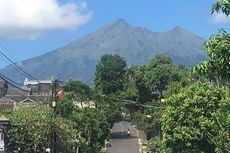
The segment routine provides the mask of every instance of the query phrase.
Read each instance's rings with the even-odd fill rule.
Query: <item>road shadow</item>
[[[113,132],[111,135],[111,139],[132,139],[137,138],[137,137],[131,134],[132,135],[129,135],[125,132]]]

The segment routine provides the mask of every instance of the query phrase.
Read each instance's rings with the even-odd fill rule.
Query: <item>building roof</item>
[[[29,99],[32,101],[42,103],[47,103],[51,102],[51,96],[34,95],[29,95],[25,96],[21,95],[8,95],[4,96],[6,97],[17,103],[19,103]],[[0,103],[2,102],[0,98]]]
[[[29,80],[27,77],[24,82],[24,86],[31,85],[44,84],[52,84],[52,80]]]

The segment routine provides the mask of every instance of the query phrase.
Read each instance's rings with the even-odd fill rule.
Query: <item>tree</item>
[[[78,134],[79,133],[74,127],[74,123],[66,119],[59,116],[52,118],[52,110],[45,106],[38,106],[32,107],[22,108],[12,112],[5,114],[10,121],[12,126],[8,132],[9,136],[9,141],[8,145],[11,152],[19,151],[20,152],[34,152],[32,153],[41,152],[45,152],[45,148],[50,147],[50,142],[51,130],[55,130],[57,136],[58,150],[62,152],[66,152],[73,153],[73,148],[76,144],[76,139],[79,139]]]
[[[48,147],[49,145],[49,137],[46,136],[50,135],[50,132],[52,120],[50,115],[45,115],[45,116],[41,113],[45,113],[50,114],[51,112],[50,110],[42,108],[38,109],[40,108],[34,109],[29,108],[25,109],[20,109],[10,113],[11,114],[7,114],[7,119],[8,117],[13,127],[9,130],[8,135],[9,133],[9,144],[8,144],[11,151],[18,150],[20,150],[20,152],[44,152],[43,147]]]
[[[165,96],[166,98],[172,96],[170,95],[177,94],[180,90],[180,89],[192,84],[198,80],[201,80],[201,77],[198,75],[194,73],[194,74],[189,71],[184,67],[180,65],[179,65],[176,71],[174,71],[175,75],[178,78],[173,80],[177,80],[178,81],[173,81],[168,84],[167,87],[167,93],[166,91]],[[206,78],[205,81],[207,81]]]
[[[161,137],[161,118],[163,113],[163,109],[159,106],[154,105],[154,107],[152,104],[152,107],[146,107],[143,112],[144,113],[136,113],[136,115],[135,120],[136,118],[137,127],[145,132],[147,139],[148,140],[155,137]],[[149,106],[151,106],[150,103]]]
[[[101,93],[97,93],[95,96],[95,100],[96,104],[98,110],[105,115],[108,123],[109,123],[111,129],[115,122],[121,121],[122,117],[122,113],[121,108],[123,106],[119,98],[115,97],[112,95],[102,95]]]
[[[70,92],[74,94],[74,95],[82,100],[84,100],[91,99],[93,94],[93,92],[91,88],[86,84],[80,81],[76,80],[69,80],[69,81],[64,87],[64,88],[66,92]]]
[[[145,65],[142,65],[137,68],[136,75],[136,83],[138,90],[138,101],[144,103],[142,102],[152,101],[152,99],[157,100],[160,98],[164,97],[163,92],[164,92],[168,89],[168,85],[172,82],[178,82],[182,79],[181,73],[179,73],[180,69],[176,68],[176,67],[172,62],[171,58],[168,56],[164,54],[158,54],[151,60],[149,64]]]
[[[211,36],[208,41],[206,41],[204,45],[207,53],[211,59],[209,61],[205,61],[199,64],[194,66],[191,68],[193,72],[198,72],[198,73],[207,77],[211,80],[214,80],[218,86],[221,84],[221,81],[228,82],[229,82],[230,78],[230,62],[229,64],[230,58],[230,34],[228,34],[224,31],[222,30],[216,35]]]
[[[147,85],[150,89],[152,93],[159,93],[160,98],[164,97],[163,96],[163,91],[166,91],[168,86],[170,82],[176,81],[180,81],[180,76],[176,75],[178,74],[177,71],[176,67],[172,62],[171,58],[169,56],[162,54],[158,54],[160,55],[157,55],[151,60],[149,65],[148,66],[148,72],[146,75],[146,83]]]
[[[136,78],[135,82],[137,87],[138,94],[137,99],[138,103],[144,103],[148,101],[151,101],[153,96],[152,96],[150,88],[146,85],[145,75],[146,75],[148,69],[147,65],[140,65],[137,69],[135,73]]]
[[[114,93],[120,90],[122,90],[124,81],[125,71],[126,65],[126,61],[122,57],[117,54],[113,55],[109,54],[106,54],[102,56],[99,62],[96,66],[95,79],[95,84],[96,90],[97,90],[103,94],[109,94]]]
[[[100,110],[93,108],[89,108],[85,107],[77,112],[74,112],[73,119],[73,120],[76,124],[75,128],[82,132],[80,134],[80,135],[85,141],[85,145],[80,146],[80,152],[85,152],[89,153],[93,152],[95,153],[99,153],[104,144],[104,142],[108,137],[110,132],[109,127],[109,125],[106,119],[106,116]]]
[[[225,110],[230,107],[229,96],[227,92],[222,89],[218,88],[214,88],[207,83],[202,83],[198,82],[188,87],[183,88],[179,93],[174,95],[167,99],[166,107],[165,112],[163,116],[162,122],[163,136],[163,142],[165,146],[168,151],[173,153],[180,152],[184,153],[189,152],[193,152],[216,153],[214,152],[223,153],[228,152],[230,148],[229,133],[229,124],[230,126],[229,117],[230,113],[229,109],[224,115],[221,111]]]
[[[83,101],[88,101],[93,98],[93,90],[86,84],[80,81],[76,80],[69,80],[69,82],[64,86],[65,92],[66,90],[66,95],[70,95],[69,96],[66,100],[65,98],[66,102],[65,100],[66,103],[70,102],[74,103],[72,102],[73,100],[71,99],[73,99],[79,102],[80,100],[81,106],[82,108],[83,106]],[[63,104],[65,104],[64,102]]]
[[[217,12],[220,10],[228,16],[230,13],[230,0],[217,0],[216,3],[213,4],[211,10],[212,13]]]
[[[63,117],[66,118],[71,119],[71,116],[72,118],[74,112],[77,111],[77,108],[75,104],[74,103],[75,95],[73,94],[66,94],[64,99],[60,99],[62,100],[58,101],[57,106],[58,114]]]
[[[135,72],[135,68],[130,66],[128,66],[125,76],[124,81],[123,89],[120,93],[120,97],[122,97],[124,99],[129,100],[136,101],[137,97],[137,88],[135,82],[135,77],[136,79]]]

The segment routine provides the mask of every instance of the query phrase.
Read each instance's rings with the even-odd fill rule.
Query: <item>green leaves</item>
[[[162,121],[163,127],[163,134],[164,132],[163,140],[166,146],[174,152],[196,152],[214,152],[217,150],[222,150],[219,152],[225,152],[226,148],[230,143],[226,143],[226,137],[225,139],[220,135],[219,130],[223,133],[228,133],[229,120],[227,116],[230,114],[228,110],[225,117],[223,113],[222,114],[223,109],[230,106],[230,101],[227,102],[227,96],[229,96],[223,89],[215,88],[211,87],[208,83],[199,83],[199,82],[187,87],[182,89],[179,93],[174,95],[167,99],[166,108],[163,117]],[[225,146],[218,146],[219,142],[221,144],[225,143],[228,144]],[[217,121],[221,119],[221,122]]]
[[[86,84],[81,82],[82,81],[74,80],[69,80],[69,81],[64,87],[64,88],[67,93],[69,93],[67,92],[72,93],[82,101],[84,100],[91,99],[93,94],[93,92],[91,88]]]
[[[126,64],[126,61],[121,57],[117,54],[113,55],[109,54],[106,54],[102,56],[99,62],[96,67],[95,80],[95,84],[96,90],[104,94],[109,94],[114,93],[120,90],[122,90],[124,81]]]
[[[136,82],[139,94],[139,101],[145,102],[146,101],[152,101],[153,97],[156,100],[163,97],[163,93],[168,89],[168,85],[172,82],[178,82],[182,80],[183,74],[183,70],[181,69],[176,68],[176,67],[172,62],[172,61],[169,56],[162,54],[158,54],[160,55],[157,55],[152,59],[148,65],[145,65],[139,66],[136,72]]]
[[[108,138],[110,132],[108,123],[105,114],[97,109],[85,107],[77,112],[74,112],[73,117],[73,122],[77,123],[76,124],[75,128],[82,132],[80,132],[80,136],[85,139],[85,144],[83,144],[80,146],[80,150],[83,152],[99,152],[101,148],[104,144],[104,140]]]
[[[218,34],[213,36],[209,38],[209,40],[205,42],[204,46],[205,46],[207,53],[210,57],[211,58],[210,61],[206,61],[199,63],[201,64],[196,65],[191,68],[192,72],[196,72],[201,75],[208,77],[211,81],[212,80],[216,81],[218,86],[221,82],[219,81],[222,81],[222,85],[225,85],[224,81],[225,82],[229,82],[230,80],[230,35],[225,32],[224,30],[220,30]]]
[[[220,10],[228,16],[230,13],[230,0],[217,0],[216,3],[213,4],[211,10],[212,15],[214,12],[219,12],[219,10]]]

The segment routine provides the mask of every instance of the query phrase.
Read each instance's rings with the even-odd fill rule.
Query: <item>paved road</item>
[[[138,143],[137,132],[135,128],[128,122],[123,121],[121,122],[115,123],[112,130],[112,134],[110,142],[111,146],[111,147],[108,148],[108,152],[111,153],[139,153],[139,148]],[[129,129],[131,134],[131,136],[127,136],[127,129]]]

